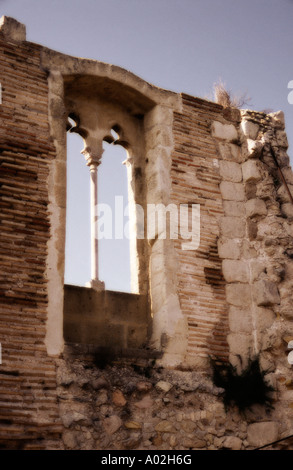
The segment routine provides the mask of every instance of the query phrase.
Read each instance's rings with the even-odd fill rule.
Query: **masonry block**
[[[262,142],[257,140],[247,139],[247,157],[250,158],[259,157],[260,154],[263,148],[263,144]]]
[[[234,125],[230,124],[223,124],[217,121],[213,121],[211,128],[212,136],[219,139],[231,141],[236,140],[238,137],[238,133]]]
[[[234,260],[223,260],[222,265],[223,274],[226,281],[231,283],[232,282],[240,282],[244,283],[249,282],[249,268],[248,263],[244,261]]]
[[[220,189],[222,196],[224,200],[239,201],[244,201],[245,199],[245,193],[243,185],[241,183],[237,183],[225,181],[222,181],[220,185]]]
[[[292,203],[284,203],[286,204],[282,204],[281,209],[282,214],[287,218],[289,219],[293,219],[293,207]]]
[[[266,267],[266,265],[265,261],[257,259],[253,259],[249,261],[250,265],[250,268],[251,282],[253,282],[257,280],[261,274],[265,271]]]
[[[238,307],[242,307],[246,308],[250,305],[252,300],[251,294],[251,288],[249,284],[234,283],[232,284],[226,285],[226,296],[227,302],[231,305]]]
[[[278,146],[282,147],[286,149],[288,148],[288,144],[287,135],[285,131],[281,130],[277,130],[276,133],[276,137]]]
[[[273,118],[275,127],[278,129],[284,130],[285,128],[285,119],[284,112],[282,111],[278,111],[274,113],[271,113],[271,115]]]
[[[247,160],[246,162],[242,164],[243,181],[246,182],[256,182],[260,180],[261,179],[261,175],[260,171],[258,167],[257,161],[253,160]]]
[[[267,215],[267,208],[265,203],[263,200],[256,198],[248,200],[245,205],[246,213],[247,217],[251,217],[250,218],[258,216],[263,216]]]
[[[258,306],[255,310],[255,327],[258,332],[264,331],[272,326],[276,318],[276,316],[273,311],[267,308],[259,307]]]
[[[259,130],[259,125],[247,120],[243,120],[240,126],[243,133],[246,137],[250,139],[255,140],[258,134]]]
[[[19,22],[13,18],[5,16],[0,17],[0,30],[8,40],[12,40],[16,42],[21,42],[26,40],[26,29],[25,25]]]
[[[245,359],[251,355],[251,351],[253,346],[252,343],[252,336],[251,334],[239,333],[232,333],[228,335],[227,339],[229,346],[230,350],[230,354],[238,356],[240,356]]]
[[[290,197],[288,193],[288,191],[284,185],[282,185],[278,188],[277,192],[278,198],[282,203],[288,203],[292,205]],[[292,196],[293,196],[293,186],[292,184],[288,184],[288,188]]]
[[[239,163],[223,160],[222,159],[219,163],[220,169],[220,174],[223,178],[225,180],[233,182],[241,182],[242,180],[242,175],[241,166]]]
[[[235,162],[240,163],[244,161],[244,158],[242,154],[241,149],[237,144],[230,143],[222,141],[219,141],[218,145],[219,147],[220,154],[223,160],[231,161]]]
[[[245,209],[245,205],[244,201],[238,202],[240,201],[230,201],[227,200],[223,201],[223,206],[224,212],[226,216],[241,217],[245,217],[246,213]]]
[[[236,260],[240,258],[241,251],[240,244],[238,240],[228,239],[220,239],[218,242],[218,253],[220,258],[225,259],[232,259]]]
[[[245,235],[245,220],[239,217],[222,217],[220,220],[220,230],[223,237],[230,238],[243,238]]]
[[[247,333],[247,334],[251,333],[253,329],[252,320],[252,313],[250,309],[242,309],[238,307],[233,306],[229,306],[229,327],[232,333]]]
[[[259,422],[253,423],[249,425],[247,430],[248,434],[248,441],[251,446],[255,447],[259,447],[264,445],[269,444],[277,440],[279,435],[278,424],[272,421],[268,421],[264,422]]]
[[[253,287],[253,296],[255,301],[258,306],[268,306],[280,303],[280,297],[277,286],[274,282],[269,281],[265,280],[260,280],[255,283]]]

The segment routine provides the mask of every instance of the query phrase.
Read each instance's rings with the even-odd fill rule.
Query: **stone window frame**
[[[154,87],[133,74],[119,67],[91,60],[72,57],[44,48],[41,54],[41,66],[48,74],[49,98],[49,118],[51,135],[56,147],[56,158],[51,164],[49,182],[49,207],[51,227],[51,236],[48,245],[47,277],[48,281],[48,307],[47,326],[45,342],[49,356],[59,356],[64,349],[63,325],[64,272],[65,252],[66,192],[66,122],[69,113],[64,92],[65,88],[64,83],[71,76],[96,78],[97,85],[105,86],[106,93],[112,94],[110,100],[122,100],[121,105],[142,121],[142,136],[144,149],[145,173],[145,186],[144,203],[166,204],[170,203],[171,184],[170,173],[173,144],[173,112],[182,112],[182,102],[181,95]],[[147,244],[147,254],[141,258],[138,252],[140,266],[145,265],[145,273],[139,281],[139,291],[143,288],[149,293],[152,321],[151,346],[156,349],[165,351],[164,361],[173,366],[182,362],[186,352],[187,323],[181,311],[177,290],[177,280],[176,276],[177,264],[175,248],[172,240],[162,240],[157,237]],[[135,165],[128,165],[132,172]]]

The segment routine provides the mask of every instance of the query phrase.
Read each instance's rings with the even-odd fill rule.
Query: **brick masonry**
[[[225,283],[222,272],[222,263],[219,257],[217,243],[219,235],[219,220],[224,214],[222,196],[220,190],[221,177],[219,171],[219,162],[221,158],[217,149],[216,143],[210,132],[211,125],[214,120],[223,119],[223,108],[219,105],[183,94],[183,113],[175,113],[174,124],[174,134],[175,146],[172,161],[172,202],[179,204],[200,204],[201,225],[200,246],[196,251],[181,249],[181,240],[176,241],[180,270],[178,275],[179,281],[179,296],[182,309],[188,320],[188,355],[198,359],[202,358],[204,363],[208,355],[215,355],[227,361],[228,353],[227,335],[228,329],[228,319],[225,289]]]
[[[54,360],[48,357],[45,346],[47,293],[45,273],[47,250],[47,242],[49,235],[47,179],[49,162],[56,154],[50,138],[48,119],[48,93],[47,76],[40,68],[40,47],[29,43],[17,44],[4,41],[0,33],[0,78],[2,86],[3,101],[1,106],[0,135],[0,148],[1,264],[0,310],[2,357],[0,372],[0,446],[16,448],[42,448],[42,440],[56,441],[61,432],[56,393],[56,368]]]

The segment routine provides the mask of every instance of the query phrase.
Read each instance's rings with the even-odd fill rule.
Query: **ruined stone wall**
[[[24,27],[13,20],[6,20],[0,26],[0,78],[3,99],[0,109],[1,280],[0,333],[3,361],[0,368],[0,444],[2,448],[129,449],[250,449],[267,444],[292,434],[293,406],[292,369],[287,360],[288,344],[293,338],[292,316],[293,174],[290,167],[282,113],[268,114],[222,108],[214,103],[157,89],[121,69],[94,61],[69,57],[26,42]],[[86,104],[96,86],[104,101],[108,94],[116,107],[140,130],[130,135],[141,138],[130,164],[131,183],[142,203],[201,204],[201,241],[198,250],[182,250],[182,240],[164,240],[157,237],[138,250],[144,296],[149,294],[151,331],[142,349],[138,335],[128,341],[118,335],[124,358],[99,349],[99,335],[90,330],[92,301],[87,312],[65,310],[66,321],[78,344],[63,344],[69,337],[63,331],[64,286],[63,281],[66,201],[66,121],[68,110],[64,93],[64,83],[70,86],[72,107],[82,102],[83,115],[88,119]],[[224,392],[213,383],[209,355],[236,366],[238,372],[249,363],[249,358],[259,357],[267,382],[274,390],[270,395],[273,408],[258,404],[241,414],[236,406],[225,409],[223,403]],[[130,303],[135,310],[120,312],[125,331],[140,327],[135,314],[140,302],[134,296]],[[104,327],[103,344],[113,345],[112,329]],[[76,75],[80,77],[82,100],[75,102],[75,96]],[[141,318],[141,337],[145,338],[147,322]],[[77,324],[86,317],[87,336]],[[85,305],[81,294],[77,299],[83,309]],[[94,294],[104,296],[110,301],[111,293]],[[99,328],[100,317],[94,324]]]
[[[205,374],[195,371],[168,370],[156,367],[155,360],[141,357],[124,359],[106,356],[102,360],[101,355],[95,356],[94,351],[84,347],[77,349],[67,346],[63,358],[58,359],[57,391],[60,401],[60,413],[64,426],[61,444],[64,449],[131,450],[163,451],[168,450],[250,450],[266,446],[290,435],[290,419],[292,422],[292,411],[279,402],[280,392],[274,393],[273,409],[259,405],[255,405],[241,413],[235,405],[226,410],[223,403],[223,390],[216,387],[211,379],[211,371],[207,369]],[[283,449],[292,449],[292,438],[264,448]]]

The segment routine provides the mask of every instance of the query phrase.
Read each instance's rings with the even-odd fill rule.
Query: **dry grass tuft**
[[[214,85],[213,89],[214,101],[219,104],[226,108],[229,107],[240,108],[247,105],[250,102],[251,98],[247,96],[247,92],[241,95],[232,95],[231,91],[227,89],[225,85],[220,78]]]

